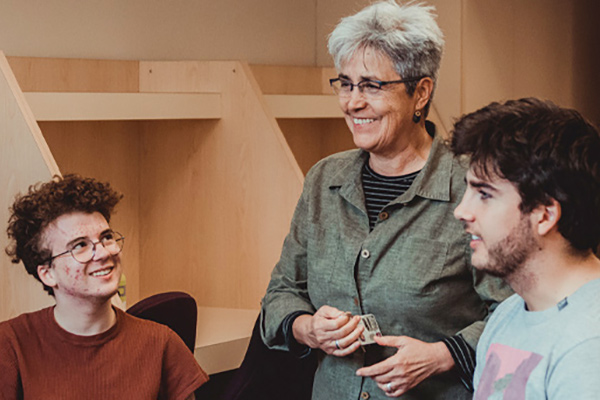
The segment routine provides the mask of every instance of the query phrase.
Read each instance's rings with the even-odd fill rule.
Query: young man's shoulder
[[[506,334],[506,329],[521,333],[542,322],[544,326],[554,326],[552,330],[547,333],[546,337],[557,337],[556,345],[566,351],[574,344],[595,338],[600,338],[600,298],[597,294],[600,290],[600,279],[588,283],[550,309],[539,312],[528,312],[524,300],[518,294],[514,294],[501,303],[494,312],[487,324],[485,335],[489,340],[494,340],[497,330]]]
[[[49,307],[37,311],[25,313],[5,321],[0,322],[0,340],[6,340],[10,338],[17,338],[41,336],[46,335],[55,328],[52,318],[52,313],[53,307]],[[116,336],[126,335],[136,341],[166,342],[178,336],[171,329],[164,325],[148,320],[141,319],[131,315],[120,309],[114,308],[121,325]]]
[[[564,332],[566,341],[577,342],[584,341],[595,338],[600,338],[600,296],[597,295],[600,291],[600,279],[596,279],[584,285],[572,295],[563,300],[562,306],[566,312],[564,314]]]
[[[487,324],[488,325],[501,321],[506,318],[510,315],[521,310],[524,305],[524,301],[522,297],[515,293],[514,293],[499,304],[491,315],[490,319]]]
[[[21,334],[26,333],[34,333],[40,329],[40,326],[46,323],[49,315],[52,311],[53,307],[49,307],[37,311],[24,313],[5,321],[0,322],[0,337],[12,333],[17,333]]]

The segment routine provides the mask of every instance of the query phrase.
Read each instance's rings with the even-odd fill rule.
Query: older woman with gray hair
[[[330,80],[358,149],[336,154],[321,160],[308,173],[281,255],[262,303],[261,326],[263,340],[269,347],[294,352],[300,356],[318,350],[320,360],[313,387],[313,399],[377,399],[400,396],[404,399],[469,399],[474,362],[474,351],[485,320],[496,304],[510,293],[498,279],[482,275],[470,266],[469,238],[452,214],[464,191],[465,169],[452,155],[432,123],[426,121],[437,78],[444,42],[431,7],[421,4],[400,5],[393,1],[383,1],[371,5],[354,15],[341,20],[329,38],[329,49],[339,75]]]

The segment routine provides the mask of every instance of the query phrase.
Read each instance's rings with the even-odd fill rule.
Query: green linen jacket
[[[459,333],[474,350],[486,319],[497,303],[512,293],[502,281],[479,272],[470,266],[469,237],[453,215],[465,189],[465,166],[455,159],[443,140],[436,135],[426,164],[407,191],[384,208],[373,230],[369,232],[369,224],[361,181],[361,171],[369,155],[364,150],[353,150],[336,154],[322,160],[309,171],[278,263],[273,270],[270,283],[262,302],[261,331],[264,342],[271,348],[288,350],[281,334],[281,323],[288,314],[300,310],[312,313],[325,304],[356,315],[371,313],[375,315],[383,335],[406,335],[427,342],[434,342]],[[321,354],[313,389],[313,399],[389,399],[372,379],[357,377],[354,372],[361,367],[380,361],[394,354],[396,349],[371,345],[343,358]],[[450,372],[429,378],[400,398],[405,399],[466,399],[472,396],[464,387],[455,373]]]

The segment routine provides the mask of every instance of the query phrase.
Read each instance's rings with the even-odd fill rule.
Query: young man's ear
[[[545,236],[550,232],[558,229],[558,222],[561,217],[561,206],[559,202],[552,198],[548,205],[541,205],[534,209],[532,212],[534,227],[540,236]]]
[[[56,282],[54,276],[53,270],[50,265],[46,264],[42,265],[38,265],[37,270],[38,275],[43,284],[50,287],[54,288],[56,286]]]

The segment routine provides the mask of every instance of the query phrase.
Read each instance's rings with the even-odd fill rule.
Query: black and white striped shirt
[[[373,229],[380,213],[384,207],[407,191],[420,171],[418,171],[405,175],[390,177],[381,175],[374,172],[366,162],[362,171],[362,183],[369,223],[371,231]]]

